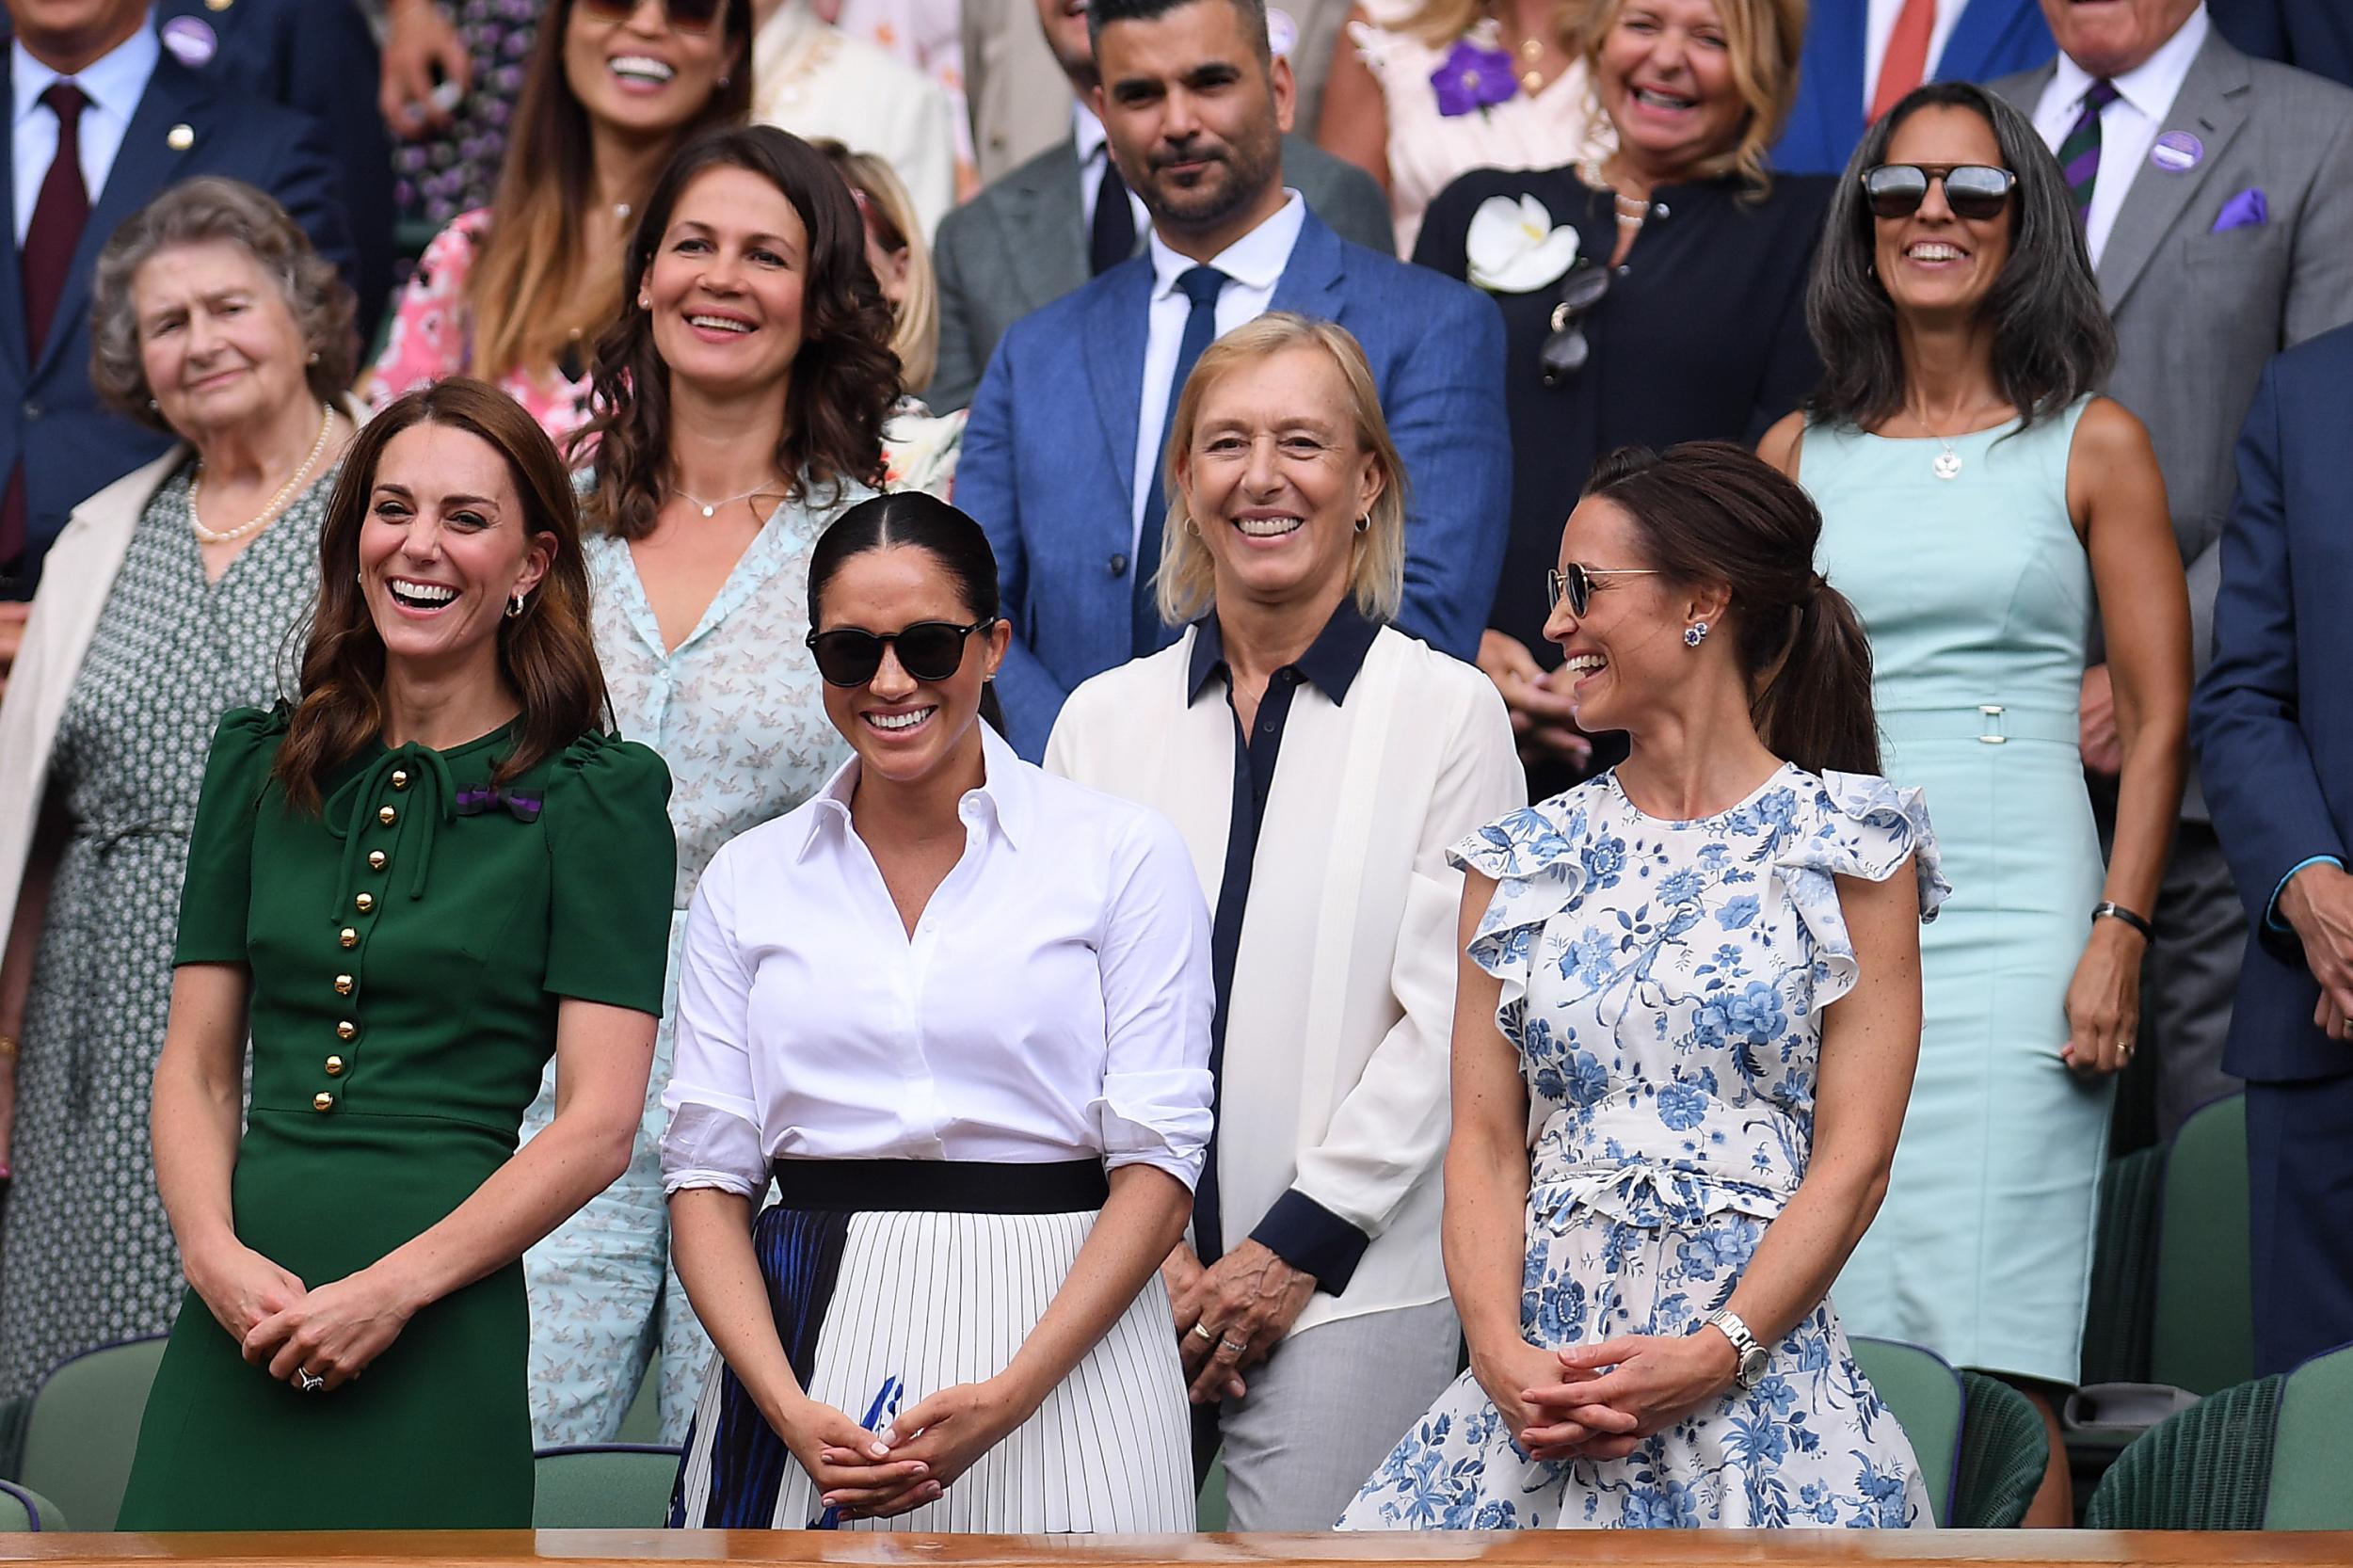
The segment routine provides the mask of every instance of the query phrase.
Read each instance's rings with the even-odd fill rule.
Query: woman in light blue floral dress
[[[1795,485],[1732,445],[1696,443],[1606,458],[1565,530],[1547,636],[1564,648],[1582,728],[1628,732],[1629,759],[1611,772],[1485,827],[1452,852],[1465,872],[1445,1229],[1449,1276],[1472,1366],[1400,1443],[1340,1521],[1343,1528],[1929,1525],[1927,1491],[1908,1439],[1857,1367],[1826,1291],[1883,1193],[1921,1030],[1917,928],[1945,892],[1921,797],[1877,777],[1867,648],[1849,606],[1811,569],[1820,517]]]

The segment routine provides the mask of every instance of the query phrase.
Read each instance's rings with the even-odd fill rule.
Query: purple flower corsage
[[[1483,47],[1467,36],[1458,40],[1431,77],[1440,115],[1451,119],[1506,102],[1517,94],[1519,88],[1511,55],[1502,49]]]
[[[518,821],[528,823],[535,822],[542,808],[542,796],[525,792],[503,790],[495,785],[459,790],[456,796],[454,809],[458,816],[471,816],[504,809]]]

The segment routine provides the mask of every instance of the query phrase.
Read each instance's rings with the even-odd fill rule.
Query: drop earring
[[[526,602],[524,595],[519,592],[512,596],[505,609],[506,618],[516,618],[520,616],[523,612]]]
[[[1695,648],[1701,645],[1708,634],[1711,627],[1707,621],[1702,619],[1687,628],[1683,639],[1688,647]]]

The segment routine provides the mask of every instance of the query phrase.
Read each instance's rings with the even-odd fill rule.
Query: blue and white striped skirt
[[[782,1343],[802,1386],[813,1397],[875,1428],[940,1389],[997,1375],[1010,1361],[1062,1286],[1104,1201],[1105,1178],[1096,1161],[1028,1166],[941,1161],[779,1161],[780,1201],[758,1216],[753,1238]],[[1167,1293],[1156,1276],[1043,1405],[930,1504],[892,1519],[843,1521],[844,1528],[1005,1533],[1191,1531],[1194,1519],[1189,1407]],[[823,1515],[816,1488],[725,1363],[713,1363],[687,1442],[669,1517],[672,1528],[810,1528]]]

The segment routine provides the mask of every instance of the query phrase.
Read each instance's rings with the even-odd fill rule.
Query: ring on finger
[[[1191,1330],[1192,1334],[1206,1342],[1214,1342],[1218,1336],[1217,1332],[1208,1328],[1204,1321],[1196,1320]]]
[[[306,1368],[298,1366],[296,1369],[296,1385],[300,1391],[307,1394],[323,1391],[326,1385],[326,1378],[312,1373]]]
[[[1228,1337],[1221,1337],[1219,1341],[1219,1349],[1238,1355],[1248,1348],[1248,1342]]]

